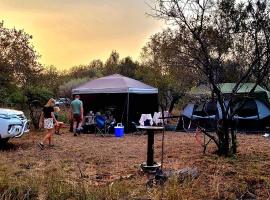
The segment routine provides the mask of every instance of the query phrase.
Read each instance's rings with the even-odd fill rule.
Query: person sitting
[[[95,113],[94,115],[93,111],[89,111],[85,117],[84,115],[83,124],[83,129],[84,133],[94,132],[95,126]]]
[[[82,124],[87,125],[92,125],[96,122],[94,120],[95,116],[93,112],[94,111],[89,111],[89,112],[84,118],[84,123]]]
[[[107,123],[108,129],[108,133],[113,133],[114,132],[114,128],[116,125],[116,119],[112,116],[114,115],[110,115],[109,117],[108,115]]]

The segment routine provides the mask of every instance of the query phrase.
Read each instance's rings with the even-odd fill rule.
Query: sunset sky
[[[113,49],[120,53],[120,57],[130,56],[138,60],[141,49],[151,35],[162,29],[162,23],[146,15],[150,10],[145,2],[150,2],[146,0],[0,0],[0,20],[3,20],[6,27],[12,28],[23,29],[34,37],[32,42],[36,49],[42,56],[40,62],[46,65],[53,65],[60,69],[66,69],[75,65],[86,64],[95,59],[102,59],[103,61],[108,57]]]

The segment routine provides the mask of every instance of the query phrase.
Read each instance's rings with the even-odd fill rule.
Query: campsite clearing
[[[18,140],[12,140],[0,153],[0,198],[21,197],[28,195],[29,199],[45,196],[56,199],[160,199],[162,191],[159,185],[150,189],[146,187],[147,176],[139,172],[139,164],[146,160],[146,135],[125,135],[122,139],[111,136],[102,137],[93,135],[82,135],[76,138],[66,130],[64,135],[54,136],[55,148],[38,149],[37,142],[42,138],[43,132],[32,132]],[[206,155],[202,154],[202,149],[196,141],[192,133],[183,133],[165,132],[165,147],[164,166],[166,170],[173,169],[177,170],[187,167],[198,167],[199,177],[195,180],[182,183],[178,183],[174,178],[165,184],[163,196],[166,199],[231,199],[249,197],[253,195],[259,199],[270,199],[270,139],[263,138],[260,134],[256,135],[238,135],[239,147],[237,156],[230,158],[219,157],[213,153],[215,149],[213,144],[209,147]],[[157,134],[155,141],[155,161],[161,161],[161,144],[162,134]]]

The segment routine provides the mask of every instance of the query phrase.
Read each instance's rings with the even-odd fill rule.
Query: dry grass
[[[270,199],[270,140],[257,135],[239,135],[238,139],[239,145],[239,152],[236,157],[228,158],[219,157],[212,153],[215,149],[213,145],[209,147],[207,155],[202,155],[202,149],[196,142],[192,134],[167,132],[165,136],[165,150],[164,165],[165,169],[180,169],[186,167],[196,166],[199,171],[199,177],[192,181],[179,184],[174,177],[166,183],[163,188],[156,186],[150,189],[146,187],[147,177],[139,172],[139,164],[146,160],[146,136],[127,135],[123,138],[107,137],[97,137],[93,135],[82,135],[76,138],[66,131],[63,135],[54,137],[55,147],[46,149],[42,151],[38,149],[36,144],[42,138],[43,133],[33,132],[18,139],[12,140],[8,146],[1,150],[0,155],[0,199],[122,199],[237,199],[245,199],[255,195],[257,199]],[[161,134],[157,134],[155,142],[155,160],[160,162],[161,154]]]

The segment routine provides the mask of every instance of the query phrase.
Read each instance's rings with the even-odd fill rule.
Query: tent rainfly
[[[146,113],[153,113],[158,110],[158,89],[138,81],[118,74],[108,76],[92,80],[73,89],[72,92],[73,95],[79,94],[84,104],[85,113],[91,110],[95,112],[99,111],[103,111],[107,108],[114,108],[115,116],[117,122],[122,122],[128,130],[128,124],[132,121],[138,121],[141,114]]]
[[[202,96],[206,96],[210,97],[212,92],[211,91],[210,86],[208,86],[203,84],[199,85],[199,86],[191,88],[191,90],[187,93],[191,96],[195,97],[197,96],[201,98]],[[265,102],[266,103],[270,103],[270,92],[259,85],[257,85],[254,91],[254,94],[250,95],[257,98]],[[249,93],[253,88],[255,84],[256,83],[241,83],[236,90],[236,94],[240,95],[245,95]],[[232,94],[233,90],[236,85],[236,83],[222,83],[217,85],[217,87],[220,89],[221,93],[225,95],[225,96],[228,95]]]

